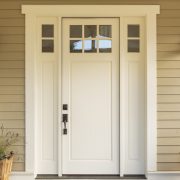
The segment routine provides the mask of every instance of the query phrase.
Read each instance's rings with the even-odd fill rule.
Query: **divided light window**
[[[69,33],[70,41],[70,53],[111,53],[112,51],[112,26],[110,25],[70,25],[69,28],[70,35]]]
[[[129,26],[128,24],[128,30],[127,34],[128,38],[128,52],[134,52],[139,53],[140,51],[140,29],[139,25],[134,25],[130,24]]]
[[[42,27],[42,52],[45,53],[53,53],[54,51],[54,25],[48,24],[43,24]]]

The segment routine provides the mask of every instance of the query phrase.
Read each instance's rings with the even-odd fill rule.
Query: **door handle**
[[[67,129],[66,124],[68,121],[68,114],[63,114],[62,117],[62,122],[64,123],[63,134],[66,135],[67,133]]]
[[[68,122],[68,114],[63,114],[63,118],[62,116],[63,119],[63,122]]]

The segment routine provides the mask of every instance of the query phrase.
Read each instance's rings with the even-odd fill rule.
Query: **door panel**
[[[71,73],[72,77],[71,82],[71,120],[70,124],[71,128],[71,159],[74,160],[100,160],[98,159],[107,160],[111,160],[111,129],[112,131],[111,123],[112,119],[111,118],[111,63],[109,62],[73,62],[71,68]]]
[[[68,122],[66,123],[67,133],[62,135],[63,147],[63,174],[119,174],[119,44],[118,40],[119,34],[119,20],[115,18],[90,18],[86,19],[80,18],[63,18],[63,67],[62,71],[63,103],[68,105],[68,110],[62,112],[68,114]]]

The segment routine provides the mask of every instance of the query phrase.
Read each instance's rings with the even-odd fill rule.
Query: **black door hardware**
[[[63,122],[68,122],[68,114],[63,114]]]
[[[68,105],[67,104],[63,104],[63,110],[68,110]]]
[[[67,135],[67,129],[66,124],[68,121],[68,114],[63,114],[62,117],[62,121],[64,124],[63,134],[66,135]]]

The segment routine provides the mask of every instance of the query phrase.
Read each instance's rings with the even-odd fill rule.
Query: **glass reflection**
[[[82,36],[82,26],[80,25],[70,25],[70,38],[81,38]]]
[[[111,38],[112,37],[111,26],[112,25],[100,25],[99,28],[99,36],[102,38]]]
[[[139,25],[128,25],[128,37],[139,37]]]
[[[139,50],[140,46],[140,41],[138,40],[128,40],[128,52],[137,52],[141,51]]]
[[[42,37],[54,37],[54,25],[42,25]]]
[[[112,41],[110,40],[99,40],[99,52],[104,53],[108,53],[112,51]]]
[[[54,41],[52,40],[42,40],[42,52],[48,52],[46,53],[53,52],[54,52]]]
[[[97,26],[95,25],[85,25],[84,28],[85,34],[85,38],[95,38],[97,35]]]
[[[95,40],[85,40],[84,43],[84,52],[88,53],[89,52],[93,53],[91,52],[97,52],[97,41]]]
[[[70,52],[73,53],[81,53],[82,51],[82,40],[70,40]]]

